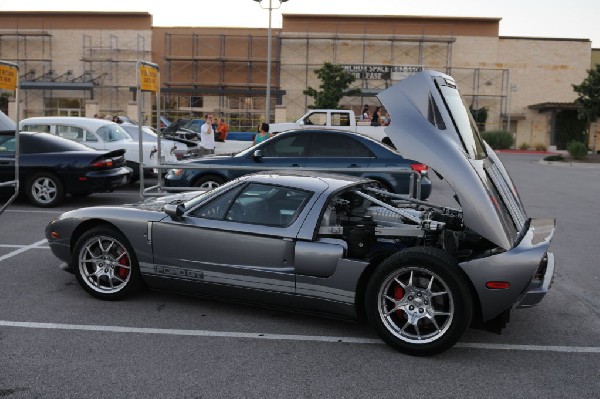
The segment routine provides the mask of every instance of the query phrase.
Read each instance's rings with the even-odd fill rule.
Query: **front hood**
[[[162,211],[165,204],[177,204],[186,202],[204,193],[204,191],[193,191],[189,192],[186,192],[163,196],[161,197],[156,197],[147,199],[137,204],[128,205],[143,210]]]
[[[508,249],[516,245],[520,233],[525,227],[526,216],[520,199],[512,181],[503,165],[491,148],[482,140],[476,126],[462,100],[454,79],[447,75],[432,71],[425,71],[413,75],[380,93],[378,97],[392,117],[392,123],[384,129],[402,156],[426,164],[440,174],[454,190],[462,208],[465,225],[500,247]]]

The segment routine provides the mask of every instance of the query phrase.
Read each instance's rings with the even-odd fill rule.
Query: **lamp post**
[[[267,57],[267,66],[266,99],[266,122],[270,124],[270,105],[271,83],[271,60],[272,40],[271,17],[273,9],[277,9],[281,7],[283,3],[289,0],[279,0],[279,6],[274,8],[272,4],[273,0],[268,0],[268,7],[264,7],[262,4],[262,0],[252,0],[258,2],[261,8],[269,10],[268,34]]]

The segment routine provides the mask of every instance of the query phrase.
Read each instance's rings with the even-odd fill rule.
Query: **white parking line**
[[[30,245],[21,246],[20,248],[16,250],[2,256],[0,256],[0,261],[10,258],[26,251],[30,249],[32,249],[36,248],[42,244],[48,243],[46,239],[44,239]]]
[[[37,329],[72,330],[86,331],[143,334],[155,334],[177,336],[215,337],[226,338],[242,338],[268,340],[282,340],[336,343],[369,344],[384,344],[381,340],[377,339],[346,337],[324,336],[291,335],[281,334],[251,333],[197,330],[142,328],[115,326],[83,325],[52,323],[20,322],[0,320],[0,326]],[[574,353],[585,353],[600,354],[600,347],[583,347],[535,345],[490,344],[482,343],[459,343],[454,346],[460,348],[491,350],[532,351]]]
[[[10,244],[0,244],[0,248],[18,248],[31,247],[27,245]],[[31,249],[50,249],[50,247],[48,246],[37,246],[33,248]]]
[[[68,210],[33,210],[24,208],[22,209],[8,209],[4,211],[7,213],[14,213],[18,212],[33,213],[37,213],[56,214],[60,214],[65,212]]]

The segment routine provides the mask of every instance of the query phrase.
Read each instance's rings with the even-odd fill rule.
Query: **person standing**
[[[207,115],[205,119],[205,123],[201,126],[200,133],[200,143],[202,148],[201,151],[202,156],[214,154],[215,146],[215,141],[213,125],[213,115]]]
[[[379,106],[377,106],[371,118],[371,126],[381,126],[381,107]]]
[[[217,128],[217,141],[224,142],[226,139],[228,132],[228,126],[223,118],[220,118],[219,121]]]
[[[261,123],[258,128],[258,132],[255,137],[254,142],[254,144],[257,144],[263,141],[264,141],[270,137],[269,130],[269,125],[266,123]]]
[[[366,121],[366,122],[370,121],[369,110],[369,105],[364,105],[364,107],[362,111],[360,120],[362,121]]]

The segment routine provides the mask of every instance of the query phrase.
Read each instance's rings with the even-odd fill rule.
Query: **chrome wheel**
[[[95,292],[106,294],[114,294],[126,287],[132,276],[132,263],[131,256],[125,246],[113,237],[106,235],[91,236],[80,248],[78,260],[79,270],[80,275],[84,283]]]
[[[396,271],[388,276],[381,286],[378,296],[379,300],[378,309],[379,315],[385,327],[395,336],[403,341],[410,343],[425,343],[434,341],[445,334],[452,322],[454,314],[454,302],[452,294],[446,283],[436,274],[429,270],[416,267],[408,267]]]
[[[200,178],[194,182],[194,186],[206,191],[211,190],[220,186],[224,183],[223,179],[217,176],[207,176]]]
[[[62,183],[58,177],[51,173],[42,172],[36,174],[29,179],[27,183],[26,192],[29,199],[34,205],[42,207],[50,207],[55,205],[63,199],[64,195],[64,191]]]
[[[392,255],[379,264],[373,273],[367,285],[365,295],[365,313],[372,327],[388,345],[404,353],[419,356],[426,356],[440,353],[450,348],[458,341],[470,324],[473,311],[473,302],[469,288],[468,279],[454,258],[442,249],[430,247],[414,247],[405,249]]]

